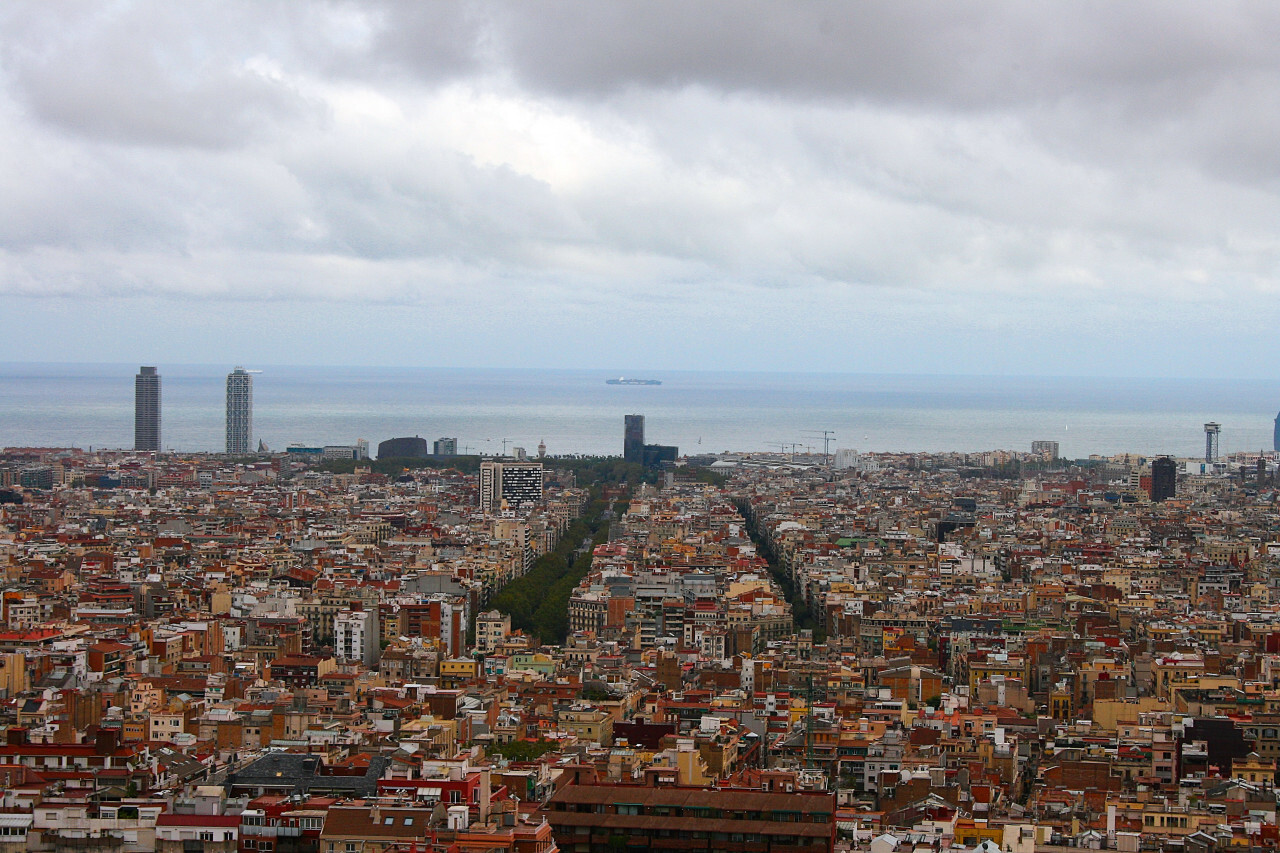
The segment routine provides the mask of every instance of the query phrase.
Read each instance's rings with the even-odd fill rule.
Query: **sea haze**
[[[774,450],[781,444],[822,449],[821,429],[836,433],[831,446],[871,451],[1028,450],[1033,440],[1057,440],[1065,457],[1125,452],[1195,456],[1203,453],[1203,422],[1220,421],[1222,453],[1272,448],[1273,420],[1280,396],[1270,382],[1253,381],[706,372],[496,369],[359,368],[264,366],[255,379],[253,444],[262,438],[275,451],[292,444],[348,444],[365,437],[372,445],[394,436],[458,437],[460,449],[493,454],[520,445],[532,453],[543,439],[550,454],[621,454],[623,415],[645,414],[648,442],[679,445],[681,453]],[[0,446],[132,447],[134,365],[0,363]],[[225,374],[235,365],[159,365],[163,386],[163,445],[181,451],[219,451],[223,448]],[[604,380],[621,376],[661,379],[662,386],[607,385]]]

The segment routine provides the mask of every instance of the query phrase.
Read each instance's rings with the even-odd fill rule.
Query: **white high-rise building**
[[[368,666],[375,666],[380,658],[379,627],[376,611],[343,611],[334,616],[334,634],[335,656],[342,661],[359,661]]]
[[[227,376],[226,389],[226,454],[246,455],[251,452],[253,390],[253,376],[242,367],[237,367]]]
[[[542,462],[507,460],[502,461],[486,460],[482,462],[479,474],[479,500],[482,510],[487,513],[496,513],[501,510],[504,500],[510,509],[517,509],[528,503],[536,503],[542,499],[544,471]]]
[[[863,472],[878,471],[878,465],[875,459],[867,455],[859,454],[856,449],[838,448],[833,459],[833,469],[838,470],[855,470]]]

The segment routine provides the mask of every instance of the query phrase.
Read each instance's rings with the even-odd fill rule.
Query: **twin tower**
[[[251,452],[253,393],[253,376],[244,367],[236,367],[226,378],[226,454],[246,455]],[[162,451],[161,430],[161,379],[156,366],[141,366],[135,377],[135,451],[158,452]]]

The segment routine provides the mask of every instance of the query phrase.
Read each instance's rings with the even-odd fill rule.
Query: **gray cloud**
[[[696,84],[723,90],[916,104],[948,108],[994,108],[1080,96],[1115,97],[1137,109],[1176,110],[1212,91],[1219,81],[1261,68],[1273,74],[1279,62],[1280,11],[1264,4],[1174,2],[1117,4],[1101,2],[1067,4],[887,2],[850,4],[836,1],[797,4],[727,0],[691,4],[674,0],[605,3],[557,2],[484,4],[485,15],[457,11],[447,23],[408,4],[386,3],[379,18],[378,55],[433,77],[472,65],[485,44],[491,62],[509,68],[522,84],[566,95],[615,93],[635,87],[673,89]],[[444,64],[433,49],[443,27],[459,47]]]
[[[84,301],[83,334],[112,301],[160,300],[182,321],[231,325],[255,304],[333,324],[351,304],[386,312],[425,308],[480,337],[453,340],[451,351],[520,358],[517,316],[568,343],[555,358],[632,357],[655,346],[684,358],[720,351],[763,360],[759,347],[744,341],[768,320],[797,338],[787,357],[849,347],[849,326],[909,329],[922,340],[960,342],[1067,317],[1093,316],[1077,328],[1083,345],[1113,352],[1117,332],[1142,314],[1192,340],[1205,336],[1199,316],[1226,303],[1251,304],[1250,329],[1280,322],[1280,242],[1270,225],[1280,217],[1280,11],[1263,4],[590,3],[364,3],[52,4],[9,3],[0,14],[0,295],[64,306],[32,327],[68,328],[66,300]],[[913,364],[948,366],[951,357],[933,345],[901,350]],[[595,357],[584,330],[611,328]],[[387,360],[406,357],[390,341],[372,341]],[[613,325],[630,314],[658,320]]]
[[[75,135],[122,143],[226,148],[241,145],[278,123],[314,119],[318,104],[310,103],[284,81],[274,77],[262,51],[270,47],[270,38],[240,39],[266,22],[249,13],[250,7],[226,7],[224,18],[208,29],[200,25],[199,6],[164,4],[36,4],[12,9],[4,21],[7,31],[4,65],[18,99],[39,119]],[[204,5],[206,13],[219,7]]]

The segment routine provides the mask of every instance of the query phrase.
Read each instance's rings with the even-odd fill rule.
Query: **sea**
[[[1280,384],[1256,380],[904,375],[682,371],[640,371],[264,366],[254,376],[253,445],[261,439],[273,450],[299,445],[350,444],[365,438],[372,447],[392,436],[457,437],[460,453],[498,454],[523,446],[531,455],[542,441],[550,455],[621,455],[624,414],[644,414],[648,443],[676,445],[682,454],[758,451],[817,452],[847,447],[863,452],[1029,450],[1032,440],[1056,440],[1065,458],[1118,454],[1203,456],[1205,422],[1221,423],[1220,452],[1271,450]],[[133,442],[133,387],[137,364],[0,363],[0,447],[130,448]],[[224,448],[225,377],[233,365],[162,365],[162,445],[176,451],[220,451]],[[660,379],[661,385],[608,385],[606,378]]]

